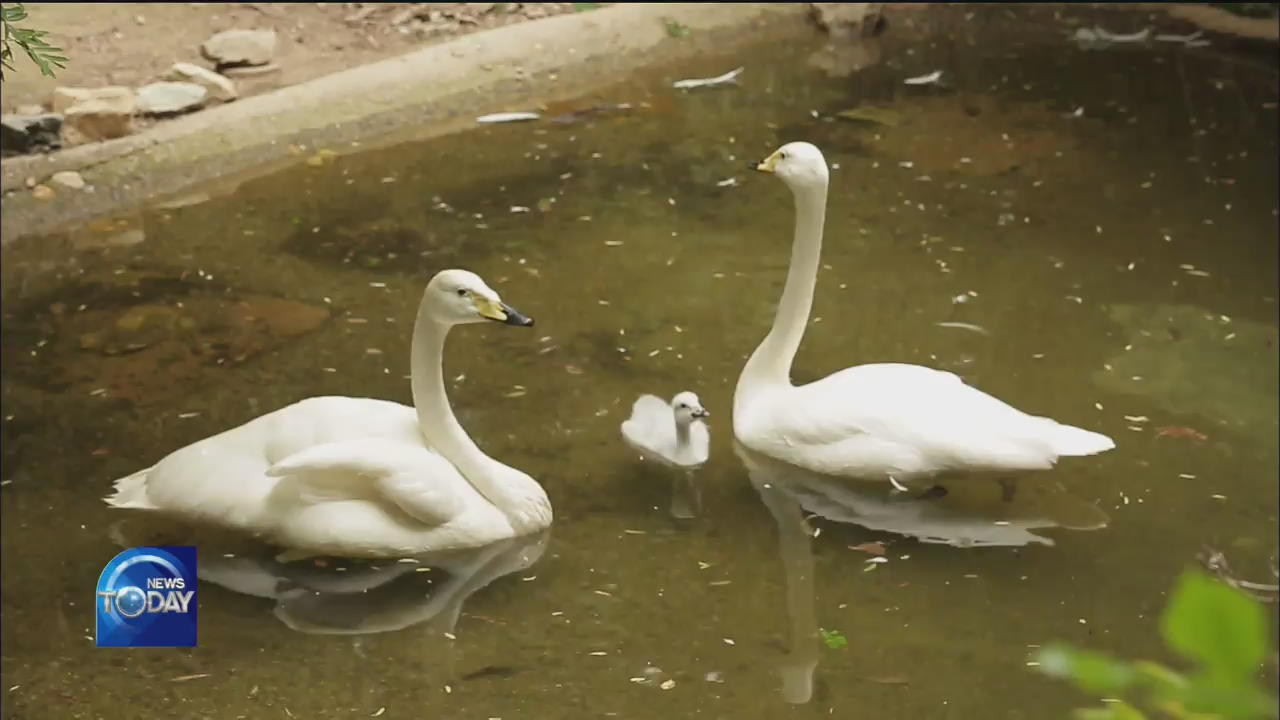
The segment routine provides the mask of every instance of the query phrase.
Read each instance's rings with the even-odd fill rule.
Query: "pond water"
[[[823,38],[772,44],[638,76],[550,115],[615,102],[633,107],[560,121],[489,126],[461,135],[379,150],[303,148],[296,168],[7,246],[3,264],[3,699],[6,718],[442,718],[717,717],[1052,718],[1090,700],[1026,667],[1034,646],[1055,640],[1164,660],[1156,620],[1175,577],[1206,545],[1224,551],[1240,574],[1267,582],[1277,529],[1277,70],[1273,59],[1221,42],[1204,49],[1162,43],[1081,50],[1066,39],[1075,21],[1128,33],[1153,19],[1088,10],[931,8],[867,44],[828,46]],[[474,269],[537,327],[462,327],[449,338],[446,373],[459,419],[486,452],[542,481],[557,512],[550,534],[426,563],[280,563],[240,540],[202,542],[199,646],[191,650],[94,648],[92,605],[97,574],[124,543],[183,540],[184,533],[103,505],[112,480],[154,463],[169,451],[310,395],[341,394],[409,402],[408,335],[424,282],[439,268]],[[794,371],[798,383],[859,362],[895,360],[943,367],[1021,408],[1113,436],[1117,449],[1019,480],[1012,500],[984,478],[954,483],[945,498],[896,498],[883,486],[835,486],[736,449],[729,413],[737,371],[769,325],[788,262],[793,208],[783,185],[743,168],[790,139],[815,142],[833,166],[826,239],[813,320]],[[640,393],[671,394],[694,389],[711,412],[711,459],[689,484],[628,451],[617,429]],[[680,93],[668,87],[678,77],[715,75],[744,64],[741,86]],[[901,79],[943,69],[945,86],[905,86]],[[672,518],[672,500],[694,506],[695,518]],[[880,541],[887,563],[854,548]],[[836,117],[853,108],[880,122]]]

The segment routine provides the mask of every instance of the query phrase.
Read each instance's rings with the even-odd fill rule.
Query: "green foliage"
[[[1128,661],[1059,644],[1047,647],[1038,652],[1039,670],[1050,676],[1069,680],[1086,692],[1103,697],[1108,703],[1102,707],[1077,710],[1076,720],[1146,720],[1141,707],[1161,712],[1160,716],[1188,720],[1259,720],[1279,717],[1277,699],[1257,686],[1257,673],[1266,656],[1268,638],[1265,615],[1261,606],[1244,594],[1197,571],[1189,571],[1180,578],[1161,620],[1161,633],[1168,648],[1194,664],[1194,669],[1184,674],[1150,661]]]
[[[15,72],[13,44],[21,49],[39,67],[41,74],[50,77],[55,77],[53,67],[64,68],[67,58],[62,54],[63,50],[48,43],[43,39],[48,32],[17,27],[13,24],[28,18],[23,3],[0,4],[0,73],[0,80],[3,79],[5,69]]]
[[[600,7],[600,3],[573,3],[573,8],[575,12],[582,12],[596,9]]]
[[[819,635],[826,646],[831,649],[839,649],[847,646],[848,641],[839,631],[823,629],[819,628]]]
[[[663,20],[668,36],[675,38],[680,38],[687,37],[690,33],[690,29],[686,26],[674,20],[668,19]]]

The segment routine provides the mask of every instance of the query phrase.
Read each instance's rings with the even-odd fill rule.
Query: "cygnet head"
[[[702,405],[697,395],[689,391],[678,393],[672,400],[671,404],[677,425],[687,425],[698,419],[709,417],[709,412]]]
[[[494,321],[509,325],[528,327],[534,325],[534,320],[524,315],[502,302],[498,294],[474,273],[459,269],[448,269],[437,273],[427,285],[424,295],[422,309],[436,322],[446,325],[455,325]]]
[[[805,142],[791,142],[782,146],[764,160],[750,166],[759,171],[775,174],[787,184],[793,191],[810,188],[825,187],[829,179],[828,166],[822,153],[816,146]]]

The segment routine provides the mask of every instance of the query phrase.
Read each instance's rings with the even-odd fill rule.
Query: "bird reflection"
[[[921,542],[945,544],[957,547],[1025,546],[1029,544],[1054,545],[1053,540],[1030,531],[1056,527],[1078,530],[1095,530],[1106,526],[1109,518],[1094,506],[1067,494],[1059,485],[1038,481],[1010,497],[999,484],[962,479],[935,484],[936,490],[917,496],[899,493],[883,482],[861,482],[814,473],[751,451],[735,441],[734,450],[745,465],[749,479],[778,525],[780,554],[786,581],[786,604],[790,622],[791,650],[780,666],[783,699],[790,704],[809,703],[813,693],[813,675],[819,661],[819,634],[815,608],[813,538],[806,512],[833,521],[914,538]]]
[[[275,559],[278,549],[248,545],[242,540],[210,539],[210,531],[202,529],[197,573],[201,583],[211,583],[236,593],[274,600],[274,616],[291,629],[306,634],[365,635],[397,631],[429,622],[437,632],[453,633],[468,597],[498,578],[528,568],[542,557],[550,537],[550,530],[479,547],[376,562],[336,559],[283,563]],[[141,544],[124,540],[117,527],[117,541],[130,546]]]

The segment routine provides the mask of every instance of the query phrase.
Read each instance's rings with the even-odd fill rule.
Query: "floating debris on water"
[[[724,74],[718,76],[707,78],[700,78],[684,79],[673,82],[672,87],[678,89],[690,89],[730,84],[736,85],[738,76],[743,72],[744,67],[739,67]]]
[[[905,79],[903,82],[908,85],[929,85],[938,83],[943,73],[942,69],[930,73]]]
[[[508,112],[504,113],[496,113],[484,115],[476,118],[477,122],[483,124],[489,124],[515,122],[536,120],[541,117],[539,113],[531,112]]]

